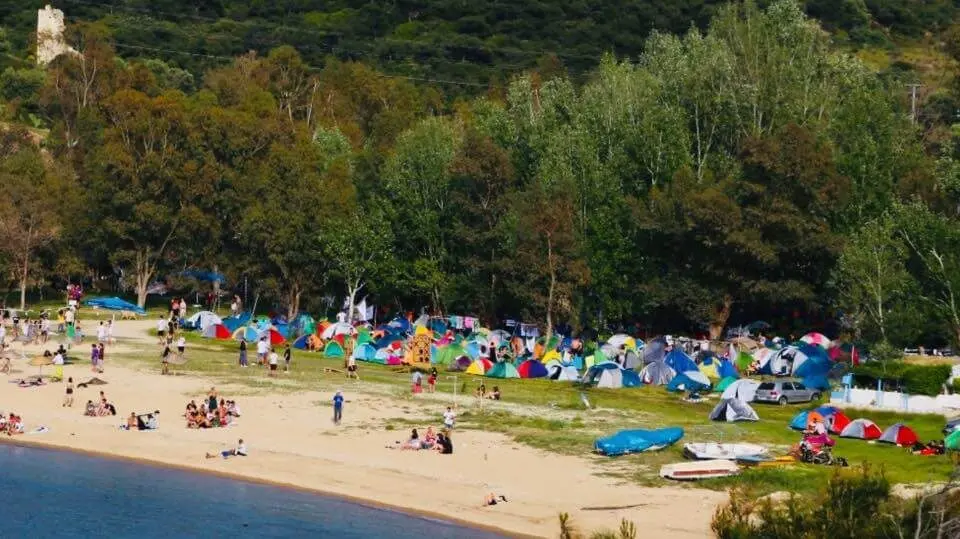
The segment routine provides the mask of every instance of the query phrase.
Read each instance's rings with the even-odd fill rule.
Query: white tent
[[[619,369],[603,369],[599,376],[596,388],[623,388],[622,375],[622,371]]]
[[[556,360],[546,362],[545,367],[547,370],[549,379],[559,381],[577,381],[581,378],[576,368],[571,365],[564,365]]]
[[[738,399],[744,402],[750,402],[754,400],[760,383],[754,380],[746,379],[740,379],[731,383],[722,393],[722,399]]]
[[[639,374],[644,383],[655,385],[666,385],[672,380],[675,374],[674,370],[662,361],[655,361],[645,366]]]
[[[186,320],[193,327],[204,331],[209,327],[218,324],[222,324],[222,319],[214,313],[209,311],[199,311]]]
[[[343,322],[338,322],[331,325],[325,329],[321,336],[324,339],[329,339],[340,334],[351,335],[354,331],[353,325]]]
[[[758,421],[759,418],[757,414],[747,403],[740,400],[731,398],[721,400],[712,411],[709,416],[710,420],[731,422],[740,421]]]

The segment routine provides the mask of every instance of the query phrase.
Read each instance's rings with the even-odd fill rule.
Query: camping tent
[[[717,392],[722,392],[726,390],[731,384],[738,379],[734,377],[723,377],[718,383],[714,385],[713,389]]]
[[[801,411],[791,421],[790,428],[797,430],[804,430],[811,426],[816,419],[822,421],[829,431],[836,434],[842,433],[845,428],[851,423],[848,417],[838,408],[830,406],[822,406],[814,409]]]
[[[293,342],[292,346],[297,349],[306,350],[309,348],[309,341],[310,335],[302,335]]]
[[[339,334],[349,335],[354,332],[354,328],[349,324],[341,322],[332,324],[324,329],[321,335],[322,339],[329,339]]]
[[[915,432],[909,427],[901,423],[897,423],[886,429],[879,438],[878,441],[888,443],[892,443],[903,447],[911,446],[917,442],[918,438]]]
[[[944,439],[944,445],[947,450],[960,451],[960,430],[955,430]]]
[[[717,357],[709,356],[703,358],[702,362],[698,365],[698,370],[708,378],[717,379],[721,378],[718,372],[717,366]]]
[[[552,361],[544,365],[551,380],[564,381],[576,381],[580,379],[578,371],[572,365],[565,365],[558,361]]]
[[[316,323],[312,316],[306,313],[300,313],[290,325],[294,335],[298,336],[302,335],[313,334],[316,330]]]
[[[800,340],[807,344],[814,345],[820,347],[824,350],[830,348],[832,343],[827,337],[820,333],[812,332],[805,335]]]
[[[548,372],[544,364],[536,360],[530,359],[520,364],[520,366],[516,369],[521,378],[539,378],[548,376]]]
[[[186,320],[186,327],[196,329],[203,331],[213,325],[222,324],[222,319],[214,313],[209,311],[201,311],[196,313]]]
[[[286,339],[284,337],[280,332],[275,329],[271,327],[267,329],[261,333],[261,337],[266,337],[269,339],[269,343],[273,346],[279,345],[284,343]]]
[[[725,399],[734,398],[747,402],[752,402],[756,396],[756,392],[760,383],[754,380],[746,379],[739,379],[732,382],[723,390],[721,398]]]
[[[485,372],[485,376],[493,378],[520,378],[520,375],[512,363],[508,362],[498,362]]]
[[[750,367],[754,360],[754,357],[749,354],[745,352],[741,351],[736,355],[735,365],[738,371],[745,374]]]
[[[625,334],[615,334],[607,340],[607,344],[615,349],[619,349],[622,345],[625,350],[636,350],[637,348],[636,342],[633,337]]]
[[[675,376],[675,371],[662,361],[655,361],[646,365],[642,370],[640,375],[644,383],[656,385],[667,385]]]
[[[710,420],[731,422],[740,421],[758,421],[759,418],[755,411],[745,402],[734,398],[725,398],[719,402],[709,415]]]
[[[238,340],[245,340],[248,342],[255,342],[259,340],[260,332],[252,326],[244,326],[235,330],[232,335],[233,339]]]
[[[851,422],[841,431],[840,436],[846,438],[856,438],[868,440],[875,440],[880,438],[883,433],[875,423],[867,419],[860,418]]]
[[[365,361],[373,361],[376,357],[377,350],[369,343],[365,343],[359,345],[354,348],[352,355],[354,359]]]
[[[716,358],[717,364],[716,370],[717,369],[718,377],[723,378],[731,377],[735,378],[739,377],[739,373],[735,363],[725,358]]]
[[[598,388],[609,388],[638,387],[642,385],[640,378],[634,371],[624,370],[616,362],[605,362],[591,367],[584,376],[583,381],[588,384],[595,383]]]
[[[664,362],[673,369],[677,373],[689,371],[697,371],[699,366],[688,356],[678,348],[666,355]]]
[[[643,362],[648,363],[664,360],[665,354],[666,340],[662,337],[658,337],[649,341],[643,350]]]
[[[233,334],[222,324],[214,324],[208,326],[204,329],[202,334],[204,337],[225,340],[229,340]]]
[[[345,353],[343,347],[336,340],[330,340],[326,345],[323,352],[325,357],[332,358],[343,358]]]
[[[484,375],[487,371],[493,367],[492,363],[488,360],[482,358],[473,361],[465,371],[467,374],[478,375]]]
[[[686,371],[688,372],[678,374],[667,384],[666,389],[671,392],[690,391],[699,391],[708,389],[710,385],[708,380],[705,384],[702,380],[706,379],[697,371]],[[694,380],[689,375],[694,372],[699,375],[698,380]]]

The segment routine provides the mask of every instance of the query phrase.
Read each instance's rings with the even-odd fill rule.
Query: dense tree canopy
[[[637,323],[655,330],[720,333],[732,324],[765,319],[792,331],[837,318],[855,335],[898,343],[960,338],[960,268],[954,259],[960,231],[960,174],[950,125],[912,123],[900,80],[874,71],[846,52],[793,0],[720,5],[716,2],[542,3],[375,2],[362,5],[262,3],[201,2],[184,11],[177,2],[124,2],[100,23],[72,25],[69,38],[80,54],[63,56],[43,70],[16,66],[0,74],[4,120],[50,129],[41,146],[24,147],[25,131],[1,127],[9,156],[0,171],[71,196],[41,197],[35,214],[45,233],[27,249],[0,241],[9,274],[26,287],[75,275],[78,265],[100,275],[118,275],[115,285],[144,299],[152,282],[189,267],[218,268],[232,283],[249,282],[263,303],[289,314],[330,306],[329,297],[368,301],[392,309],[476,314],[490,322],[516,317],[542,324],[548,333],[560,325],[609,327]],[[437,52],[460,42],[458,59],[516,73],[508,78],[486,77],[476,96],[383,73],[395,65],[381,57],[370,64],[321,54],[318,43],[350,49],[347,35],[372,47],[437,45],[406,73],[428,68],[429,79],[456,73],[431,67]],[[183,14],[181,21],[152,36],[178,47],[232,58],[184,63],[149,49],[132,56],[123,47],[135,9]],[[897,2],[845,2],[825,24],[852,31]],[[538,43],[563,46],[570,40],[580,43],[552,61],[508,63],[508,49]],[[953,17],[934,1],[915,11],[915,17]],[[332,37],[330,42],[298,38],[303,23]],[[642,20],[653,31],[643,38],[624,29]],[[515,17],[494,20],[484,14],[495,7]],[[154,21],[148,16],[137,35],[149,39]],[[277,20],[290,27],[267,43],[262,32],[279,32]],[[482,79],[465,67],[456,80]],[[533,19],[560,20],[571,24],[533,24]],[[73,11],[99,14],[95,3]],[[210,26],[216,32],[193,35],[189,31]],[[811,0],[807,10],[827,9]]]

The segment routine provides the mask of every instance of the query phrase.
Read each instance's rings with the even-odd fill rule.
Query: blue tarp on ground
[[[250,313],[245,312],[238,315],[227,317],[222,319],[222,323],[228,330],[232,332],[244,325],[248,323],[251,317]]]
[[[595,451],[607,456],[617,456],[632,453],[661,449],[675,443],[683,437],[684,433],[682,428],[675,427],[653,430],[625,430],[608,437],[598,438],[595,442]]]
[[[679,349],[675,349],[668,354],[667,354],[664,360],[666,364],[672,368],[675,372],[679,373],[687,371],[694,371],[698,370],[698,366],[692,359]]]
[[[117,297],[103,297],[101,298],[92,298],[84,302],[86,305],[99,308],[111,310],[124,310],[134,312],[143,315],[147,312],[142,308],[134,304]]]

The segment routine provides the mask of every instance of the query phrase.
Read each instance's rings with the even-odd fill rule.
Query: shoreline
[[[245,474],[241,472],[210,469],[199,465],[184,464],[105,451],[79,448],[53,442],[23,438],[28,434],[14,436],[0,437],[0,445],[61,451],[110,460],[208,475],[221,478],[298,491],[304,493],[337,499],[365,507],[398,513],[417,518],[444,522],[458,526],[496,533],[501,535],[523,539],[537,539],[541,536],[519,533],[487,524],[450,516],[439,513],[387,503],[359,496],[334,492],[298,484]]]

